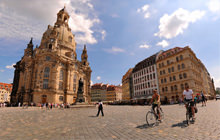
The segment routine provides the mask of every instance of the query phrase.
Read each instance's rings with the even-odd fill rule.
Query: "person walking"
[[[205,105],[206,107],[206,99],[204,94],[201,90],[202,103],[202,107],[203,106]]]
[[[102,116],[104,116],[103,109],[103,102],[102,104],[101,100],[99,100],[98,107],[98,112],[96,116],[98,117],[101,110]]]

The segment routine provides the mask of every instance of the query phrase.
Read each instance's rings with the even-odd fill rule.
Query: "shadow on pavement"
[[[96,116],[87,116],[90,117],[98,117]]]
[[[144,129],[145,129],[153,127],[154,126],[151,126],[147,124],[142,124],[144,125],[140,125],[135,128]]]
[[[186,122],[187,121],[185,121],[175,124],[173,124],[172,127],[179,127],[184,128],[188,126]]]

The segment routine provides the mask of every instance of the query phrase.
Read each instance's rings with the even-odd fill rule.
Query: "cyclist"
[[[185,89],[183,92],[183,100],[186,100],[184,101],[189,103],[190,103],[191,110],[192,112],[193,118],[195,121],[195,117],[194,104],[194,98],[192,89],[189,89],[189,86],[187,85],[186,84]],[[187,103],[185,104],[186,110],[187,108]]]
[[[160,110],[159,112],[160,104],[160,95],[158,94],[156,88],[153,92],[154,94],[153,95],[150,103],[152,104],[152,108],[155,114],[155,107],[157,107],[158,121],[161,121]]]

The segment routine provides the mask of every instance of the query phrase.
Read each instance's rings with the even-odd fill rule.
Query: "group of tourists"
[[[7,106],[6,103],[0,103],[0,107],[6,107]]]
[[[56,104],[58,103],[39,103],[38,106],[39,107],[42,109],[44,109],[44,108],[48,110],[50,110],[54,108],[61,108],[59,109],[69,108],[70,106],[70,104],[68,103]]]

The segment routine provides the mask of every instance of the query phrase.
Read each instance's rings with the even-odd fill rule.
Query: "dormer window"
[[[72,42],[72,38],[73,37],[69,36],[68,41],[71,42]]]
[[[49,49],[52,49],[52,44],[49,44]]]
[[[59,14],[58,19],[62,19],[61,14],[60,16]]]
[[[67,22],[67,17],[65,15],[64,20],[64,22]]]
[[[46,56],[46,61],[50,61],[51,57],[50,59],[50,56]]]
[[[52,38],[49,40],[53,43],[55,40],[56,39]]]

